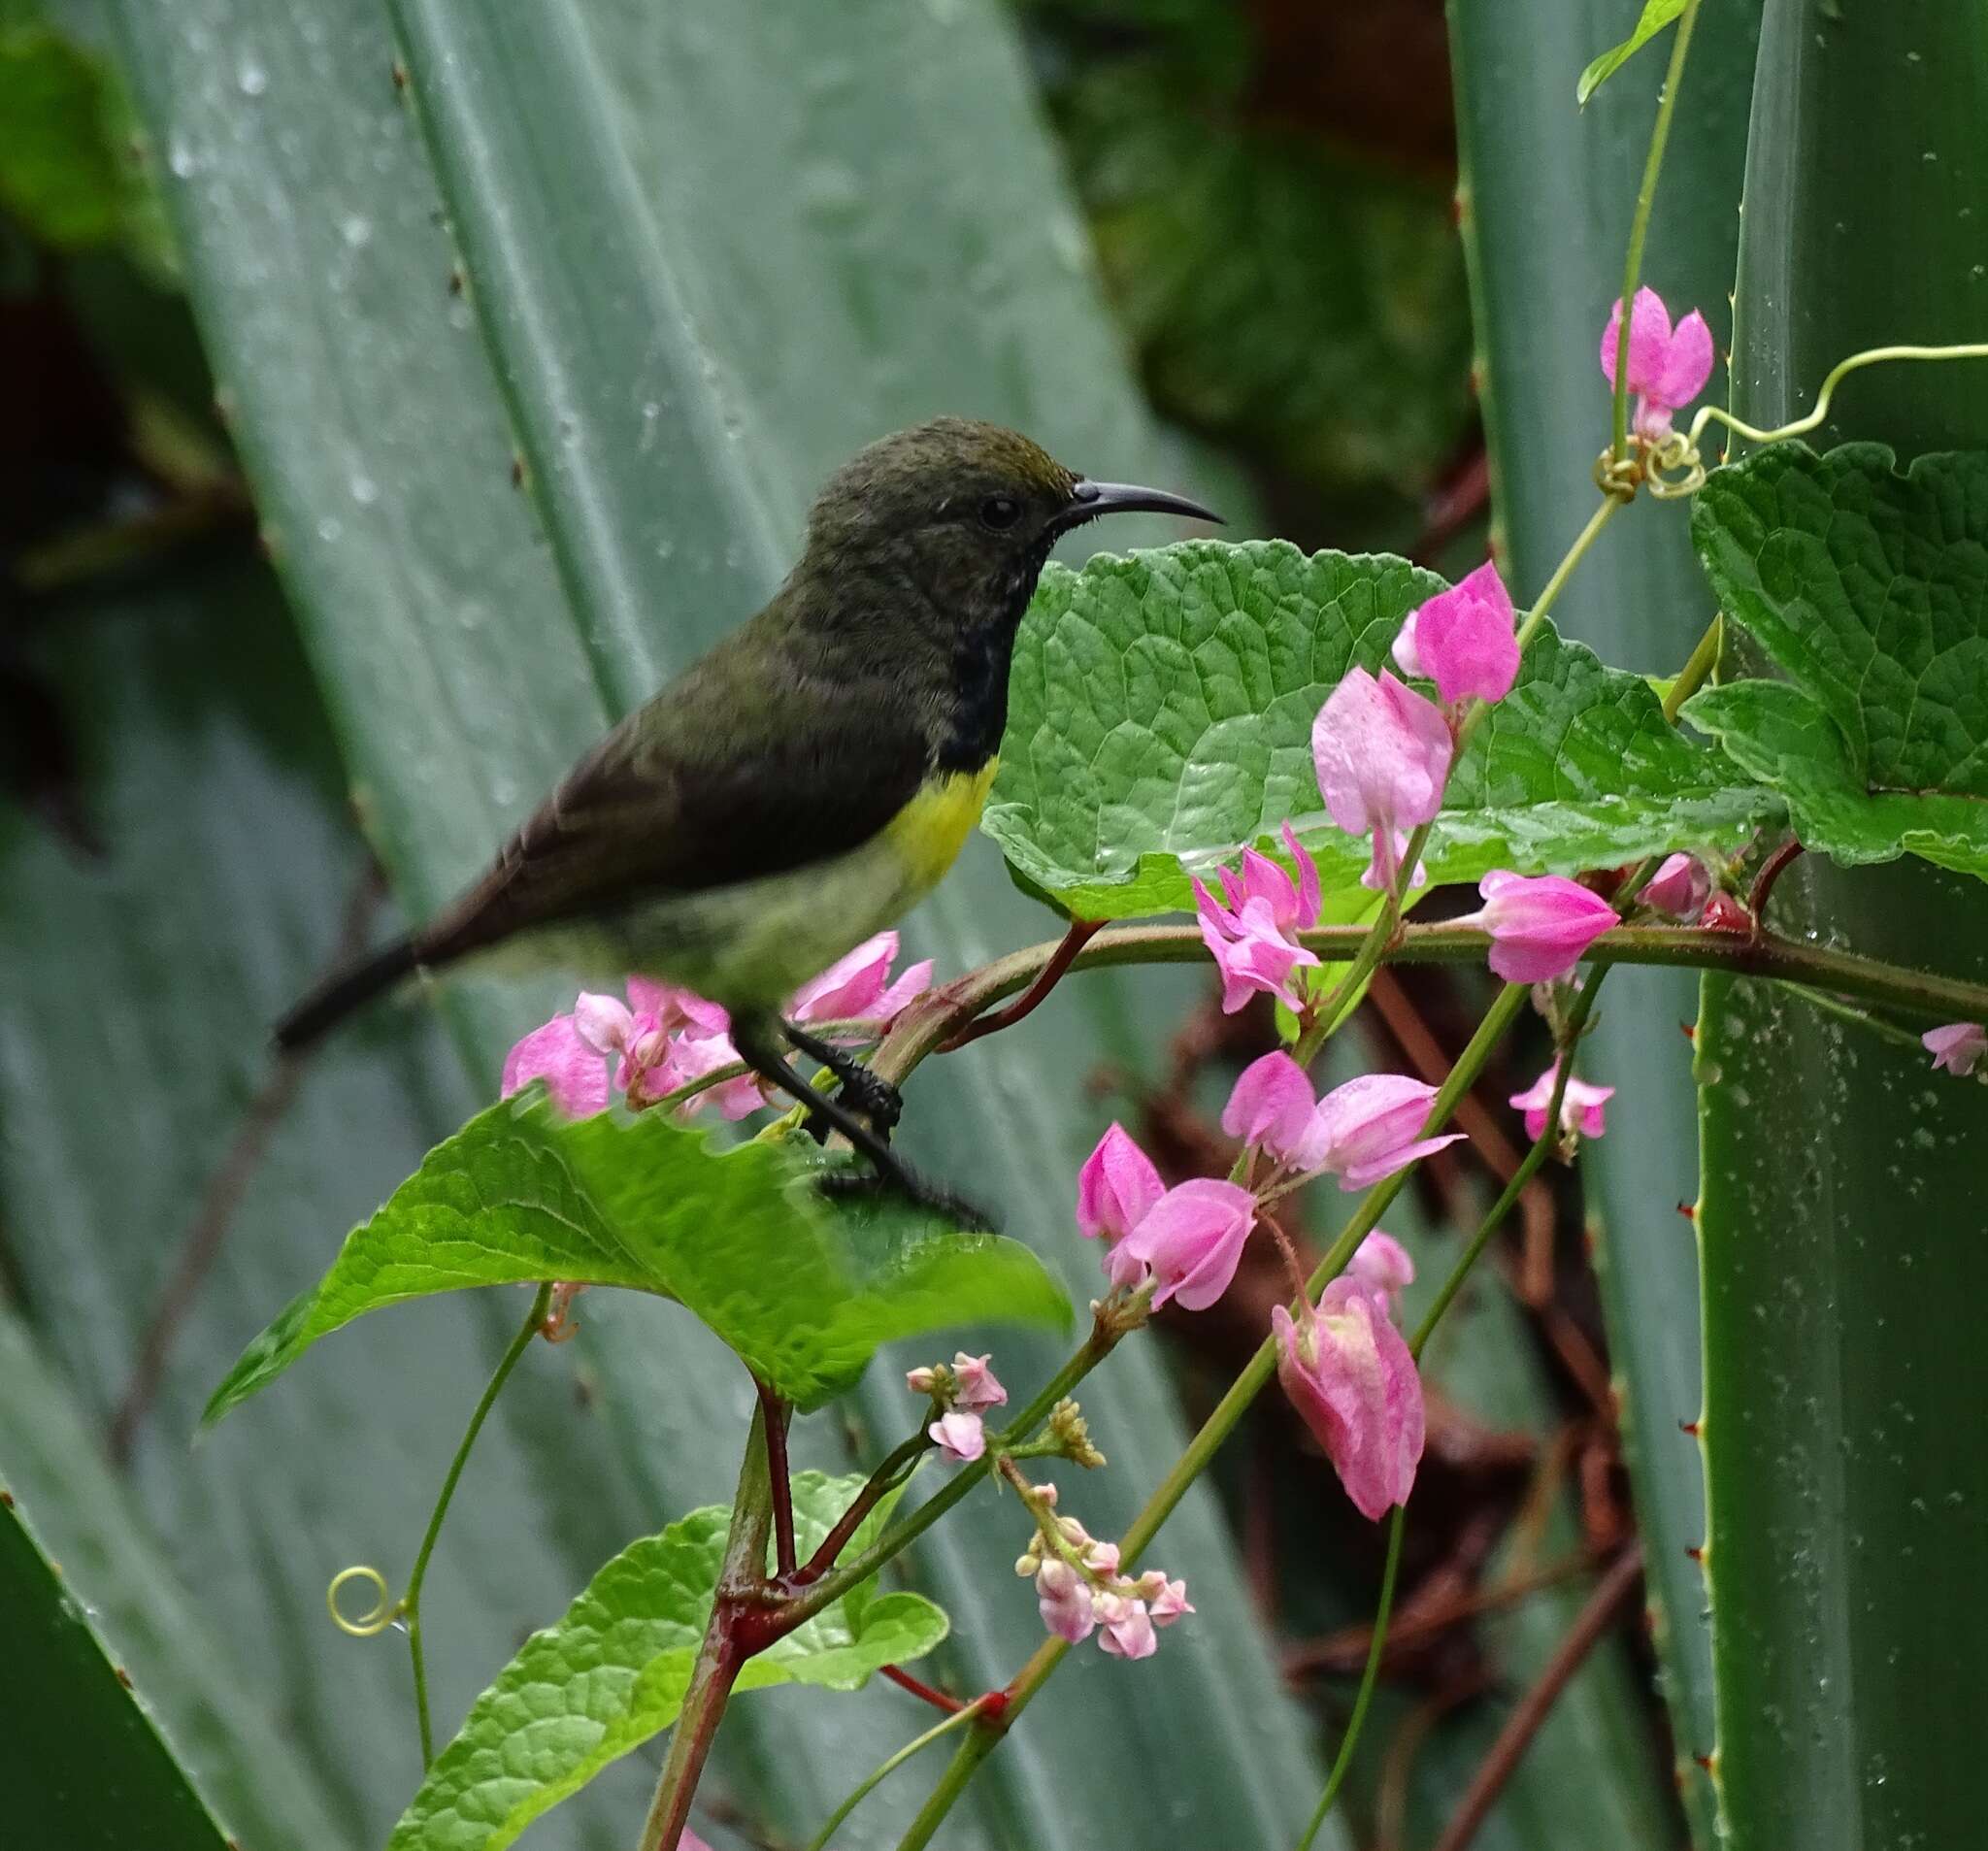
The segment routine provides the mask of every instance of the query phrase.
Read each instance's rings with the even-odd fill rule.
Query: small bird
[[[947,416],[873,442],[832,477],[811,508],[803,557],[768,605],[608,734],[506,843],[485,874],[424,927],[335,974],[299,1003],[275,1031],[281,1048],[299,1049],[406,975],[489,955],[565,968],[603,984],[634,972],[687,988],[726,1008],[740,1057],[860,1150],[883,1178],[919,1199],[933,1200],[886,1145],[900,1107],[894,1090],[842,1049],[782,1019],[779,1005],[796,987],[909,910],[946,873],[977,820],[997,766],[1014,638],[1050,549],[1065,533],[1107,513],[1143,511],[1218,521],[1193,500],[1142,486],[1085,479],[1016,431]],[[788,1045],[824,1065],[842,1084],[826,1099],[789,1065]]]

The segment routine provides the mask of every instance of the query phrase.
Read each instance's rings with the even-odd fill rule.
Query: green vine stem
[[[868,1795],[900,1767],[944,1735],[968,1725],[988,1708],[995,1705],[998,1694],[989,1692],[973,1701],[903,1745],[867,1775],[840,1804],[806,1847],[806,1851],[825,1851],[834,1834]]]
[[[511,1340],[473,1413],[446,1475],[421,1542],[399,1610],[405,1622],[411,1657],[423,1768],[431,1768],[434,1758],[432,1720],[421,1634],[420,1600],[428,1567],[444,1522],[472,1449],[494,1404],[532,1339],[546,1320],[552,1289],[550,1283],[540,1285],[523,1322]]]
[[[1296,1851],[1309,1851],[1348,1774],[1376,1681],[1385,1647],[1401,1554],[1406,1505],[1395,1505],[1391,1515],[1381,1585],[1367,1657],[1347,1725],[1317,1806],[1297,1844]]]
[[[1688,432],[1690,446],[1696,449],[1707,424],[1715,420],[1751,443],[1762,444],[1792,440],[1819,427],[1826,420],[1835,389],[1851,373],[1872,365],[1894,362],[1937,362],[1988,358],[1988,344],[1960,344],[1947,346],[1895,345],[1861,350],[1843,359],[1825,377],[1812,411],[1800,419],[1772,430],[1757,429],[1713,403],[1703,406],[1694,416]]]
[[[1618,461],[1629,457],[1628,401],[1629,393],[1629,358],[1634,301],[1640,281],[1645,239],[1700,0],[1687,0],[1677,26],[1636,205],[1627,248],[1621,300],[1623,309],[1618,336],[1612,412],[1612,451]]]
[[[675,1851],[685,1824],[697,1784],[736,1678],[747,1655],[737,1636],[740,1614],[753,1605],[753,1595],[765,1586],[768,1544],[773,1526],[774,1503],[765,1407],[756,1404],[749,1430],[710,1619],[638,1846],[638,1851]]]

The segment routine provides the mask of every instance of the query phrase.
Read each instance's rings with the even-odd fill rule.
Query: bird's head
[[[888,584],[910,581],[924,592],[937,621],[968,630],[1019,622],[1050,549],[1064,533],[1111,512],[1153,512],[1217,522],[1219,517],[1184,497],[1132,484],[1090,480],[1070,471],[1026,436],[994,424],[945,416],[879,440],[865,447],[829,479],[811,510],[805,571]]]

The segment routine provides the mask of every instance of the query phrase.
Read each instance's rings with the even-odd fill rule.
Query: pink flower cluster
[[[907,1386],[914,1393],[930,1395],[938,1405],[937,1417],[925,1430],[943,1456],[956,1463],[973,1463],[984,1456],[986,1443],[982,1409],[1006,1405],[1009,1393],[990,1369],[991,1355],[973,1356],[958,1351],[951,1366],[936,1365],[907,1372]]]
[[[1016,1574],[1035,1578],[1039,1611],[1048,1632],[1073,1643],[1079,1643],[1101,1628],[1099,1645],[1108,1654],[1136,1660],[1150,1657],[1157,1649],[1157,1632],[1194,1610],[1183,1580],[1171,1578],[1155,1569],[1134,1578],[1121,1572],[1119,1545],[1092,1537],[1075,1517],[1055,1515],[1056,1487],[1046,1484],[1029,1487],[1029,1499],[1038,1508],[1039,1532],[1016,1563]]]
[[[1223,1011],[1238,1011],[1255,991],[1273,994],[1296,1011],[1306,1006],[1299,970],[1319,965],[1317,956],[1298,942],[1295,935],[1317,924],[1321,913],[1320,881],[1314,860],[1299,845],[1288,820],[1280,831],[1296,871],[1295,877],[1253,847],[1243,850],[1242,875],[1220,870],[1224,899],[1218,902],[1198,877],[1193,883],[1200,932],[1223,978]]]
[[[632,975],[626,981],[626,999],[582,991],[571,1013],[555,1016],[513,1045],[503,1067],[502,1093],[508,1097],[534,1079],[545,1079],[554,1104],[568,1116],[587,1116],[603,1110],[617,1090],[638,1109],[739,1061],[725,1009],[694,993]],[[888,975],[900,949],[897,933],[879,933],[799,989],[786,1005],[786,1017],[799,1023],[861,1020],[885,1028],[930,985],[932,960],[919,961],[891,982]],[[758,1075],[746,1073],[690,1097],[680,1107],[688,1115],[710,1101],[728,1121],[742,1118],[769,1103],[770,1089]]]

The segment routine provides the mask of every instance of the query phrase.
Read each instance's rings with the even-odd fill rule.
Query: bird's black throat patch
[[[954,704],[949,722],[937,746],[936,769],[946,773],[977,771],[998,751],[1006,724],[1010,675],[1017,625],[1006,621],[979,627],[961,636],[953,653]]]

